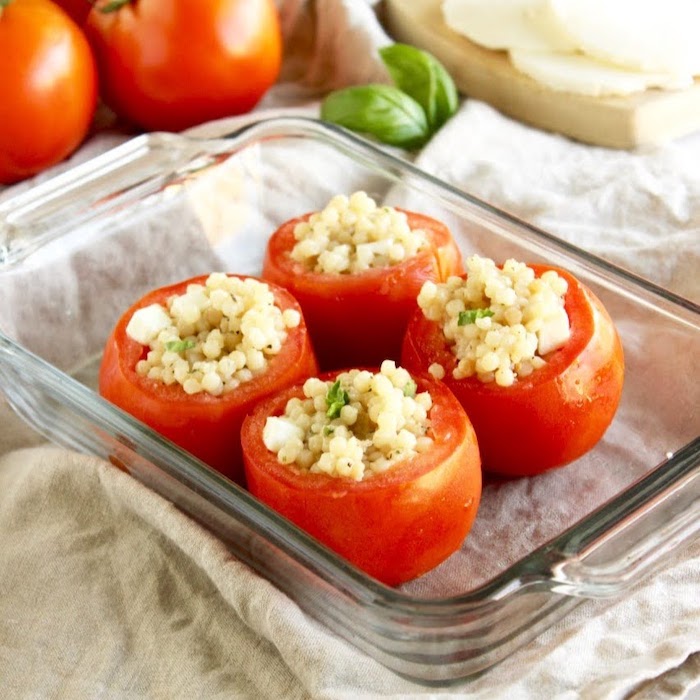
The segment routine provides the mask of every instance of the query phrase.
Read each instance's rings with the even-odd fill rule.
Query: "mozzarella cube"
[[[126,328],[126,332],[128,336],[137,342],[143,345],[149,345],[158,335],[163,330],[171,326],[172,320],[164,308],[158,304],[152,304],[152,305],[138,309],[132,316]]]

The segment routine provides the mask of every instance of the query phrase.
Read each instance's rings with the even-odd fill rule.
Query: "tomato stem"
[[[112,1],[103,6],[99,8],[99,11],[106,14],[111,13],[117,11],[122,7],[127,4],[131,3],[131,0],[112,0]],[[1,3],[4,0],[0,0]]]

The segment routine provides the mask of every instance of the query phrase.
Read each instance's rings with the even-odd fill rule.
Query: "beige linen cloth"
[[[161,498],[101,460],[48,446],[0,403],[0,698],[321,698],[446,696],[488,698],[680,698],[700,680],[700,543],[685,548],[659,572],[618,600],[585,602],[561,622],[483,676],[447,690],[428,690],[395,675],[306,615],[285,596],[230,555],[222,544]],[[416,158],[419,166],[550,231],[681,294],[700,302],[700,135],[636,153],[610,151],[582,145],[514,123],[483,104],[467,100],[454,118]],[[385,78],[375,48],[389,41],[369,4],[351,0],[283,3],[281,9],[288,49],[283,78],[252,117],[287,112],[317,114],[319,94],[336,86]],[[128,136],[113,129],[96,134],[69,162],[55,169],[54,173],[124,140]],[[194,134],[225,134],[251,116],[199,127]],[[0,194],[4,198],[32,183],[24,183]]]

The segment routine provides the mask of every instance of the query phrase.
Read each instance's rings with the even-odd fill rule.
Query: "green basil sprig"
[[[410,45],[396,43],[380,49],[380,55],[393,81],[393,86],[377,84],[351,87],[331,92],[321,104],[321,118],[360,133],[371,135],[383,143],[411,149],[422,146],[456,111],[458,106],[457,90],[450,75],[438,60],[429,53]]]
[[[340,380],[336,380],[327,392],[325,399],[327,408],[326,414],[328,418],[335,419],[339,417],[343,407],[349,403],[350,399],[348,392],[341,388]]]
[[[473,309],[460,311],[458,317],[458,326],[462,326],[474,324],[477,319],[495,316],[494,313],[490,308],[479,308],[477,309]]]
[[[195,347],[196,345],[195,341],[191,339],[181,340],[166,341],[165,346],[166,350],[169,351],[179,353]]]

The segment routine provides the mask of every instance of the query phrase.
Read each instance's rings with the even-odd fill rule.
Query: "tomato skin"
[[[282,414],[287,401],[294,396],[302,396],[301,386],[292,387],[260,403],[244,422],[242,432],[243,453],[248,487],[255,496],[364,571],[385,584],[395,586],[419,576],[435,567],[460,547],[475,519],[481,495],[481,475],[479,450],[471,423],[455,398],[443,384],[425,375],[415,376],[419,391],[429,390],[434,401],[430,417],[435,446],[429,453],[420,455],[381,474],[362,481],[301,472],[293,466],[280,464],[275,455],[267,450],[262,440],[263,427],[268,416]],[[333,380],[338,371],[321,375],[324,380]]]
[[[270,238],[264,259],[262,277],[290,290],[302,307],[322,369],[327,370],[359,365],[378,366],[385,359],[398,360],[403,336],[408,320],[416,306],[416,299],[424,281],[442,282],[452,275],[461,274],[463,270],[461,254],[446,225],[424,215],[406,211],[410,228],[422,228],[429,234],[430,246],[402,263],[387,268],[375,268],[356,274],[333,274],[309,272],[303,265],[292,260],[289,253],[295,242],[293,231],[296,224],[309,218],[311,213],[284,223]]]
[[[83,140],[91,124],[97,97],[97,73],[89,45],[77,26],[59,7],[48,0],[14,0],[0,10],[0,45],[4,62],[0,83],[0,184],[9,184],[33,175],[61,161],[73,152]]]
[[[530,265],[539,277],[545,270],[553,269],[569,283],[564,305],[569,317],[572,336],[567,344],[547,357],[547,365],[509,387],[499,387],[493,383],[483,383],[474,377],[456,380],[451,376],[456,362],[437,323],[428,321],[419,310],[412,316],[404,340],[401,363],[410,372],[425,370],[434,362],[441,364],[447,372],[443,380],[459,400],[474,424],[481,451],[484,470],[507,476],[530,476],[567,464],[589,451],[602,437],[614,417],[621,397],[624,374],[624,360],[621,342],[611,319],[602,304],[592,292],[566,271],[541,265]]]
[[[86,30],[97,57],[104,100],[117,114],[148,130],[178,131],[202,122],[251,110],[277,78],[281,64],[282,42],[277,10],[273,0],[133,0],[116,11],[105,13],[99,10],[110,0],[99,0],[87,18]]]
[[[135,370],[136,363],[143,357],[144,347],[126,334],[126,327],[135,310],[154,303],[164,303],[169,296],[185,293],[188,284],[204,284],[205,275],[151,291],[129,308],[118,321],[106,344],[99,372],[99,392],[104,397],[233,480],[243,483],[243,471],[239,437],[241,425],[247,412],[261,399],[317,372],[317,364],[303,319],[298,327],[289,329],[287,338],[280,353],[270,360],[266,372],[242,384],[235,390],[218,398],[203,392],[188,396],[179,384],[168,386],[159,381],[139,376]],[[277,304],[282,310],[290,308],[300,311],[298,304],[286,291],[270,285]]]

